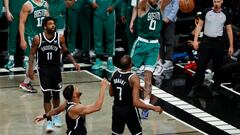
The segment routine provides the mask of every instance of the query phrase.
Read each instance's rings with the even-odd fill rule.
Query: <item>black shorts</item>
[[[140,117],[139,113],[138,108],[131,106],[118,106],[114,105],[112,109],[112,134],[122,134],[124,131],[125,124],[127,124],[129,131],[133,134],[142,134],[142,130]]]
[[[59,68],[40,68],[38,69],[40,84],[40,88],[41,86],[42,91],[60,91],[61,87],[62,89],[62,84],[61,69]]]

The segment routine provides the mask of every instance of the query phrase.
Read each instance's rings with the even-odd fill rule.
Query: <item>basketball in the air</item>
[[[194,7],[195,9],[195,4],[194,0],[179,0],[179,6],[180,10],[184,13],[191,13],[189,12],[193,11]]]

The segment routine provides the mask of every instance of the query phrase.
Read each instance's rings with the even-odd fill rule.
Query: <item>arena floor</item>
[[[34,117],[40,114],[43,114],[42,100],[42,94],[40,90],[38,79],[37,76],[33,83],[33,85],[38,89],[38,93],[34,94],[25,92],[18,88],[19,83],[24,79],[24,73],[19,75],[9,75],[0,77],[0,104],[1,108],[0,119],[0,135],[45,135],[45,122],[43,122],[36,124],[33,121]],[[198,135],[203,134],[172,117],[165,112],[160,115],[154,112],[150,112],[149,120],[142,120],[143,128],[143,133],[148,135],[153,134],[165,134],[170,135],[174,134],[191,135]],[[83,94],[81,97],[82,104],[88,104],[93,103],[98,95],[100,84],[100,78],[94,75],[87,71],[75,72],[77,71],[70,71],[62,73],[64,87],[69,84],[73,84],[80,88]],[[89,135],[111,135],[111,113],[112,99],[109,95],[107,90],[106,94],[104,104],[101,111],[87,116],[86,125]],[[64,135],[66,130],[65,121],[64,126],[60,128],[55,128],[55,131],[50,135]],[[130,134],[127,128],[125,128],[125,132],[124,134],[128,135]],[[64,122],[64,116],[65,112],[61,113],[62,119]],[[63,102],[63,97],[61,97],[61,98]]]

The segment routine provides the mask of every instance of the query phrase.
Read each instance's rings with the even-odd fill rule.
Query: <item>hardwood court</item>
[[[24,79],[24,74],[20,75],[14,75],[0,76],[0,104],[1,108],[0,117],[0,135],[45,135],[45,122],[40,123],[36,124],[33,122],[33,118],[38,115],[44,113],[43,106],[43,100],[42,93],[39,86],[38,77],[33,81],[33,85],[39,92],[35,94],[23,92],[18,86],[20,82]],[[148,120],[142,120],[143,130],[143,134],[149,135],[154,134],[165,134],[170,135],[174,134],[191,135],[200,135],[201,133],[197,131],[190,127],[183,124],[172,117],[170,117],[164,113],[160,115],[151,111],[150,115]],[[93,103],[98,95],[99,90],[100,86],[100,79],[96,77],[87,71],[83,71],[79,72],[62,72],[63,82],[63,86],[66,86],[68,84],[73,84],[80,88],[82,93],[81,100],[83,104],[88,104]],[[111,133],[112,99],[109,95],[107,90],[103,107],[101,111],[87,116],[86,119],[86,125],[89,135],[110,135]],[[50,135],[65,135],[66,127],[65,120],[65,111],[60,115],[62,115],[62,120],[64,124],[62,128],[55,128],[55,131]],[[130,134],[126,126],[125,130],[124,135],[128,135]],[[64,100],[61,93],[61,100]]]

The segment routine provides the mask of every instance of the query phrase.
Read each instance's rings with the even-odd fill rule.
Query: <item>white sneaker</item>
[[[173,62],[169,60],[165,60],[165,63],[163,64],[164,70],[169,70],[173,69]]]
[[[53,122],[49,120],[48,122],[47,120],[46,131],[48,133],[53,132],[54,131]]]
[[[161,76],[162,72],[163,74],[164,69],[162,63],[159,61],[158,60],[155,70],[154,68],[154,72],[153,75],[156,76]]]
[[[52,117],[52,121],[55,126],[57,127],[61,127],[62,126],[61,117],[60,115],[56,115]]]

